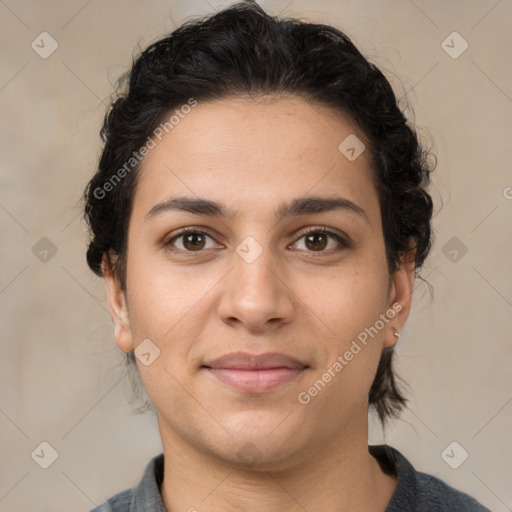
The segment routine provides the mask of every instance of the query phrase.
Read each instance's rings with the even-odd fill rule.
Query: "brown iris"
[[[188,250],[199,250],[203,249],[205,242],[205,235],[200,233],[190,233],[183,236],[183,243],[184,247]]]
[[[322,233],[314,233],[312,234],[308,234],[306,237],[306,245],[309,249],[316,250],[320,249],[321,250],[325,248],[327,244],[327,239],[328,239],[327,235],[326,235]],[[319,237],[325,242],[321,244],[321,248],[316,244],[318,244]]]

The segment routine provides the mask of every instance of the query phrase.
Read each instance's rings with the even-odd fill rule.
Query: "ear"
[[[398,268],[391,278],[390,292],[389,296],[388,311],[393,311],[396,313],[393,318],[389,323],[384,338],[384,347],[389,348],[395,346],[398,341],[398,337],[395,333],[400,334],[410,312],[412,301],[412,295],[414,280],[415,260],[414,262],[415,249],[402,257]]]
[[[120,282],[115,275],[109,255],[105,253],[102,260],[102,272],[105,280],[107,297],[111,316],[114,326],[114,339],[119,348],[126,352],[133,350],[134,346],[130,328],[127,304],[125,295]]]

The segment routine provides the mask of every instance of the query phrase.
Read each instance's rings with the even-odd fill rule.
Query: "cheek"
[[[190,322],[190,315],[215,281],[208,273],[178,267],[170,272],[169,263],[161,258],[157,258],[154,253],[134,250],[130,261],[127,267],[127,280],[128,286],[130,326],[133,334],[139,337],[153,337],[157,340],[163,340],[172,335],[173,331],[182,329],[184,325]]]
[[[354,339],[367,328],[374,325],[387,306],[388,286],[388,276],[386,267],[380,260],[359,258],[354,264],[341,266],[336,269],[328,276],[316,281],[312,290],[311,283],[304,283],[304,288],[301,293],[306,303],[324,324],[329,333],[337,337],[345,342],[350,339]]]
[[[382,348],[382,341],[385,328],[392,316],[386,314],[388,287],[388,279],[387,268],[380,259],[369,259],[365,261],[362,257],[355,266],[341,268],[315,287],[315,293],[306,301],[317,318],[316,324],[318,328],[317,347],[326,356],[322,358],[322,364],[314,377],[334,382],[328,386],[333,390],[343,388],[343,393],[349,392],[359,395],[369,389],[377,368]],[[331,369],[329,374],[323,373]]]

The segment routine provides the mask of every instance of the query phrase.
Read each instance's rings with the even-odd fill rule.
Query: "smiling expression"
[[[410,275],[399,271],[389,279],[379,202],[372,176],[365,134],[350,120],[322,105],[312,105],[293,97],[279,97],[269,101],[232,99],[200,103],[145,157],[138,180],[129,225],[125,296],[111,276],[106,275],[111,310],[116,322],[116,343],[127,352],[147,338],[161,351],[151,366],[137,362],[143,383],[158,412],[160,428],[170,438],[226,460],[236,461],[240,447],[249,441],[259,448],[263,463],[278,464],[303,456],[366,424],[369,391],[383,347],[395,344],[394,330],[400,330],[407,316]],[[360,333],[377,321],[398,299],[405,309],[388,323],[307,406],[296,400],[299,393],[309,388],[350,346]],[[236,352],[254,355],[276,353],[293,358],[301,364],[293,370],[281,360],[258,371],[253,367],[211,369],[211,361]],[[365,143],[367,149],[352,162],[337,147],[352,133]]]

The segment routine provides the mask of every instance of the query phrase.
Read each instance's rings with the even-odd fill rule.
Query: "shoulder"
[[[456,511],[471,512],[490,512],[489,509],[467,494],[458,490],[439,479],[431,475],[417,471],[403,454],[389,445],[375,445],[369,447],[369,451],[378,461],[384,471],[388,473],[394,473],[398,479],[397,487],[385,512],[396,512],[405,510],[413,512],[452,512]]]
[[[416,472],[416,476],[418,484],[418,502],[422,504],[425,510],[432,510],[447,511],[458,510],[468,512],[490,512],[489,509],[467,494],[452,487],[441,480],[431,475],[420,472]]]
[[[159,489],[163,479],[164,461],[164,456],[161,454],[150,460],[145,469],[139,484],[135,488],[127,489],[116,494],[111,497],[106,501],[89,512],[165,512]]]

